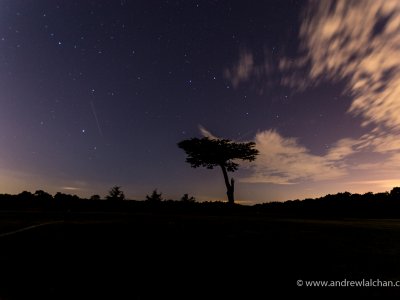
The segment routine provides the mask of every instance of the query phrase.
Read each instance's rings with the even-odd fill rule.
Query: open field
[[[70,213],[65,220],[63,215],[20,212],[1,212],[0,234],[23,227],[46,222],[63,221],[2,237],[0,241],[0,262],[1,266],[0,291],[1,299],[154,299],[213,299],[228,299],[240,297],[244,299],[265,299],[275,295],[292,295],[313,294],[326,297],[344,295],[375,296],[400,295],[400,288],[345,287],[337,288],[328,287],[322,288],[296,287],[297,280],[360,280],[365,279],[400,280],[400,220],[344,219],[330,220],[279,218],[251,215],[220,216],[216,215],[92,213]]]

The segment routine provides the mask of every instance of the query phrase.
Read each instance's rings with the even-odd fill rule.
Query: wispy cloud
[[[255,138],[256,146],[260,153],[256,160],[251,166],[252,173],[249,177],[241,179],[243,182],[254,183],[290,184],[328,180],[347,180],[359,172],[369,171],[368,174],[360,174],[363,178],[370,176],[371,178],[378,177],[383,178],[378,184],[383,187],[381,181],[400,183],[400,180],[386,179],[388,177],[395,178],[400,167],[400,141],[393,135],[386,135],[373,133],[365,134],[360,139],[343,138],[338,141],[323,155],[316,155],[304,146],[300,144],[296,138],[284,137],[274,130],[267,130],[257,134]],[[369,157],[367,161],[360,159],[359,155]],[[357,183],[363,182],[373,182],[370,180],[361,180]],[[371,161],[372,156],[376,156],[379,158]]]
[[[315,155],[297,139],[292,137],[284,137],[273,129],[257,132],[253,140],[256,144],[259,154],[254,162],[242,164],[242,167],[250,170],[250,174],[240,178],[240,182],[251,183],[268,183],[280,185],[289,185],[325,181],[340,181],[355,186],[368,186],[386,189],[400,184],[400,180],[396,180],[397,174],[400,167],[400,141],[396,140],[394,135],[385,135],[376,132],[365,134],[360,139],[344,138],[339,140],[323,155]],[[205,136],[212,138],[218,138],[207,129],[199,125],[200,132]],[[360,154],[369,157],[366,161],[359,158]],[[371,160],[371,154],[378,156],[378,159]]]
[[[258,133],[255,138],[256,146],[260,153],[252,167],[253,173],[250,177],[242,179],[242,181],[255,183],[259,182],[281,184],[294,184],[304,180],[310,180],[314,181],[332,179],[340,177],[346,174],[346,170],[337,162],[344,159],[344,157],[352,153],[349,147],[343,147],[343,145],[339,145],[333,149],[325,156],[312,155],[307,148],[299,144],[296,139],[283,137],[274,130],[268,130]]]
[[[248,81],[253,74],[254,70],[254,65],[253,56],[251,52],[244,50],[242,50],[240,54],[238,62],[231,68],[225,70],[224,74],[226,78],[230,80],[234,88],[237,88],[240,83],[246,81]]]
[[[386,190],[390,190],[392,188],[400,185],[400,180],[394,178],[394,179],[374,180],[354,181],[349,183],[353,185],[358,185],[377,186]]]
[[[336,1],[311,1],[300,30],[300,38],[308,60],[310,68],[308,75],[309,81],[317,81],[321,79],[337,80],[346,79],[348,83],[347,87],[354,96],[349,112],[363,116],[364,120],[362,125],[373,124],[393,129],[400,129],[400,2],[396,0],[372,0],[358,1],[340,0]]]
[[[240,84],[249,83],[251,87],[258,85],[255,89],[257,92],[273,84],[291,88],[295,91],[301,92],[308,88],[317,86],[322,82],[342,82],[346,84],[344,92],[351,95],[352,99],[349,105],[348,113],[354,116],[362,116],[362,126],[372,125],[370,131],[360,137],[339,139],[325,155],[314,155],[294,138],[284,137],[272,130],[261,132],[254,138],[261,153],[253,168],[254,174],[245,181],[252,182],[293,183],[308,180],[315,180],[339,178],[358,170],[374,170],[382,174],[390,174],[400,167],[400,33],[400,0],[330,0],[322,1],[310,0],[303,12],[299,34],[300,46],[298,57],[282,57],[273,64],[266,53],[263,61],[255,63],[251,51],[241,51],[238,62],[224,73],[236,89]],[[366,162],[360,157],[380,157],[379,161]]]
[[[334,81],[345,80],[347,84],[346,89],[354,96],[348,112],[363,117],[363,126],[370,124],[400,131],[400,2],[396,0],[330,0],[322,1],[310,0],[303,14],[299,33],[300,47],[298,57],[282,57],[274,64],[267,53],[264,57],[264,61],[255,64],[251,50],[241,51],[239,55],[239,60],[232,67],[225,70],[225,76],[236,89],[241,83],[248,82],[259,91],[271,85],[271,81],[298,91],[314,86],[325,80]]]
[[[211,139],[217,139],[217,137],[215,136],[209,131],[201,125],[198,125],[198,128],[200,132],[203,137],[207,137]]]
[[[273,59],[268,55],[268,51],[264,48],[264,59],[256,64],[254,61],[253,55],[251,51],[242,49],[239,53],[238,61],[231,67],[224,70],[224,77],[229,80],[234,88],[238,88],[243,83],[251,83],[252,88],[256,90],[259,94],[263,94],[266,89],[280,84],[279,73],[279,64],[280,62]]]
[[[63,186],[65,187],[61,187],[61,189],[65,190],[72,191],[82,190],[82,188],[77,187]]]
[[[295,184],[305,181],[319,181],[339,178],[348,174],[348,164],[347,160],[351,155],[355,153],[355,149],[361,145],[359,141],[351,139],[344,139],[340,140],[324,155],[319,156],[311,153],[309,149],[299,143],[296,138],[282,136],[276,130],[265,130],[256,134],[254,141],[259,152],[259,154],[254,162],[244,164],[244,167],[251,170],[251,175],[240,179],[241,182],[254,183]],[[200,124],[199,129],[202,135],[214,139],[218,138]]]
[[[334,162],[338,164],[345,164],[345,159],[357,152],[356,148],[357,149],[359,145],[359,141],[354,139],[349,138],[345,138],[336,142],[334,146],[330,149],[324,157],[324,159],[330,162]]]

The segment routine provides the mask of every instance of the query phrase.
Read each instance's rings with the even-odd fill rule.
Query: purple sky
[[[257,1],[251,4],[243,1],[168,1],[2,0],[0,8],[0,194],[43,189],[53,194],[57,191],[85,196],[96,194],[104,196],[113,185],[120,185],[129,198],[142,199],[156,187],[167,198],[179,198],[186,192],[200,200],[225,200],[225,188],[220,170],[191,169],[185,162],[185,153],[175,145],[181,140],[208,134],[237,141],[255,141],[261,153],[255,163],[243,165],[239,172],[233,174],[237,181],[236,196],[239,203],[253,203],[311,197],[346,191],[360,193],[386,191],[399,184],[400,147],[400,2],[392,0],[338,1]]]

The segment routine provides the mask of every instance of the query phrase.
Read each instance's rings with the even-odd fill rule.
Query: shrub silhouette
[[[194,202],[196,201],[195,197],[191,196],[190,198],[189,196],[187,193],[185,194],[181,197],[181,201],[186,202]]]
[[[186,161],[194,168],[200,167],[205,167],[208,169],[212,169],[219,166],[222,170],[227,191],[228,203],[233,204],[234,202],[234,179],[229,180],[227,172],[233,172],[237,170],[239,165],[233,161],[237,159],[250,161],[254,161],[259,152],[255,147],[255,142],[237,143],[227,139],[211,139],[207,137],[201,138],[203,139],[193,138],[188,140],[184,140],[178,143],[178,147],[184,150],[187,155]]]
[[[162,197],[162,193],[157,193],[157,189],[155,189],[150,196],[148,195],[146,195],[146,200],[150,202],[161,202],[163,200]]]
[[[91,196],[90,199],[91,200],[96,200],[94,201],[98,200],[101,200],[101,197],[99,195],[95,194]]]
[[[109,192],[109,193],[106,197],[107,200],[125,200],[125,196],[120,186],[113,186]]]

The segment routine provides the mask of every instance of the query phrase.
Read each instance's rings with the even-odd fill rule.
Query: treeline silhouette
[[[374,193],[370,192],[363,194],[344,192],[331,195],[331,194],[315,199],[293,200],[282,202],[275,202],[258,204],[253,207],[259,212],[271,214],[279,216],[280,215],[295,217],[313,217],[317,218],[322,217],[327,218],[331,217],[358,218],[400,218],[400,187],[395,187],[389,192]]]
[[[120,187],[113,187],[103,200],[99,195],[94,195],[88,199],[58,192],[53,196],[45,191],[39,190],[33,193],[25,191],[16,195],[0,194],[0,210],[22,210],[65,213],[72,212],[94,212],[137,213],[144,212],[206,214],[227,214],[256,215],[260,216],[329,218],[340,217],[353,218],[400,218],[400,187],[393,188],[390,192],[378,193],[353,194],[348,192],[339,193],[314,199],[292,200],[281,202],[271,202],[253,205],[244,205],[236,204],[232,206],[225,202],[197,202],[194,197],[184,194],[180,200],[164,199],[161,194],[155,190],[143,200],[127,200]]]
[[[98,195],[94,195],[88,198],[81,198],[77,196],[58,192],[53,196],[45,191],[39,190],[33,193],[25,191],[17,195],[5,194],[0,194],[0,211],[14,210],[27,211],[54,212],[62,213],[77,212],[133,213],[148,212],[181,213],[210,213],[217,210],[220,213],[229,212],[228,208],[225,202],[197,202],[196,199],[188,194],[184,194],[179,200],[165,199],[162,196],[156,189],[151,193],[147,195],[145,200],[130,200],[126,199],[124,194],[120,187],[116,186],[110,190],[108,195],[102,198]],[[239,209],[235,207],[234,210]]]

